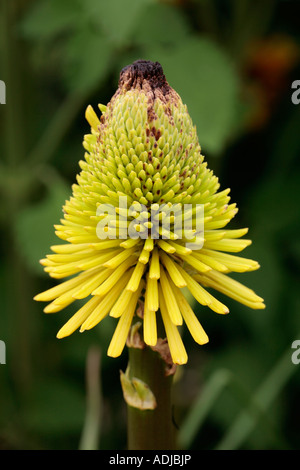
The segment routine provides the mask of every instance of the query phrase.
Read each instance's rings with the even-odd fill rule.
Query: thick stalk
[[[129,348],[129,356],[130,378],[135,377],[145,382],[149,387],[153,393],[156,399],[157,405],[154,410],[142,410],[128,405],[128,450],[172,450],[176,449],[175,440],[175,429],[172,418],[172,381],[173,375],[167,376],[165,372],[166,368],[166,364],[161,358],[159,354],[148,347],[141,349]]]

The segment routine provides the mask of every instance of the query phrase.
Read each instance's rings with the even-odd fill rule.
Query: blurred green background
[[[43,305],[32,300],[34,295],[55,284],[44,273],[38,261],[48,253],[50,245],[57,242],[53,227],[62,215],[61,206],[70,195],[83,154],[82,141],[89,128],[84,116],[87,105],[107,104],[116,89],[121,68],[137,59],[150,59],[161,63],[169,82],[180,94],[196,124],[200,142],[209,166],[220,178],[221,188],[231,187],[232,202],[238,203],[239,212],[230,227],[248,227],[253,244],[243,254],[260,262],[261,270],[235,277],[266,299],[266,311],[253,311],[226,298],[231,313],[223,318],[203,307],[196,311],[211,340],[207,346],[200,348],[183,332],[189,358],[188,365],[179,371],[174,388],[174,419],[179,430],[180,445],[186,449],[300,449],[300,366],[292,363],[292,342],[300,338],[300,279],[299,206],[300,106],[291,104],[292,82],[300,77],[300,2],[284,0],[109,0],[0,0],[0,79],[6,82],[6,105],[0,105],[0,213],[1,235],[0,293],[1,297],[0,338],[6,345],[6,364],[0,365],[0,449],[126,449],[126,411],[119,382],[119,369],[125,370],[127,363],[126,351],[119,359],[106,358],[106,351],[115,323],[109,319],[85,335],[77,333],[64,340],[56,340],[56,332],[72,313],[72,309],[48,316],[42,312]]]

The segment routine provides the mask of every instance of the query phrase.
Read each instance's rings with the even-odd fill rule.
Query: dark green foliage
[[[197,313],[210,338],[208,345],[198,348],[184,331],[190,361],[176,381],[174,417],[178,425],[181,443],[191,449],[299,449],[299,416],[300,366],[292,363],[292,342],[300,338],[300,299],[299,138],[300,108],[291,103],[291,83],[300,77],[299,61],[291,58],[284,68],[273,59],[272,68],[257,66],[260,48],[249,58],[249,47],[262,38],[266,41],[278,34],[289,40],[293,47],[299,48],[299,3],[278,0],[254,2],[248,1],[62,0],[3,0],[0,9],[0,79],[5,81],[7,90],[6,105],[0,106],[0,213],[1,235],[0,293],[1,297],[0,340],[5,341],[7,349],[6,365],[0,365],[0,449],[75,449],[89,446],[104,449],[126,449],[126,418],[119,380],[119,369],[126,370],[126,353],[116,361],[106,357],[106,351],[116,321],[110,317],[92,331],[62,340],[55,339],[56,332],[74,310],[73,306],[60,313],[47,316],[42,313],[43,305],[32,300],[35,294],[56,283],[44,275],[38,260],[48,254],[50,245],[61,242],[55,237],[53,225],[59,223],[63,203],[69,195],[79,169],[78,162],[83,156],[82,139],[89,130],[83,114],[87,105],[106,104],[116,89],[120,68],[139,58],[160,61],[170,84],[180,93],[196,125],[203,153],[220,180],[221,188],[231,187],[232,201],[238,204],[237,227],[248,226],[253,243],[244,254],[260,262],[261,270],[235,277],[265,299],[267,310],[254,311],[231,301],[229,316],[219,316],[202,307]],[[89,354],[95,344],[97,354]]]

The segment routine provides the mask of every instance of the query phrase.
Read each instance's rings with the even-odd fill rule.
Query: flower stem
[[[172,406],[171,402],[172,382],[173,375],[166,375],[166,365],[158,353],[147,347],[141,349],[133,348],[129,348],[129,358],[130,376],[135,377],[145,382],[153,393],[156,399],[157,407],[152,410],[136,408],[128,405],[127,409],[128,437],[128,446],[129,450],[172,450],[176,449],[175,440],[175,428],[172,419]]]

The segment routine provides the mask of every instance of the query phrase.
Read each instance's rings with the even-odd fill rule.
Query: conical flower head
[[[230,204],[229,190],[219,191],[220,186],[217,178],[208,168],[201,151],[195,127],[181,98],[167,82],[160,64],[146,61],[137,61],[121,71],[118,89],[107,106],[99,105],[102,114],[100,119],[91,107],[87,107],[86,116],[92,132],[84,137],[85,160],[80,162],[81,171],[73,188],[73,194],[64,207],[64,217],[56,228],[56,235],[65,242],[52,247],[53,253],[41,261],[50,276],[57,279],[70,278],[34,298],[38,300],[52,302],[43,310],[47,313],[59,311],[77,299],[87,299],[85,303],[58,332],[59,339],[78,330],[90,330],[108,315],[118,320],[107,354],[114,357],[121,355],[135,315],[140,315],[143,323],[143,341],[153,348],[158,342],[157,323],[161,317],[173,362],[180,365],[187,361],[187,354],[178,329],[184,322],[197,343],[205,344],[208,338],[187,300],[187,291],[201,304],[220,314],[228,313],[228,308],[205,288],[212,288],[254,309],[264,308],[263,300],[250,289],[229,277],[227,273],[252,271],[260,267],[256,261],[234,255],[248,246],[251,240],[241,238],[247,233],[247,229],[230,230],[225,228],[237,212],[236,204]]]

